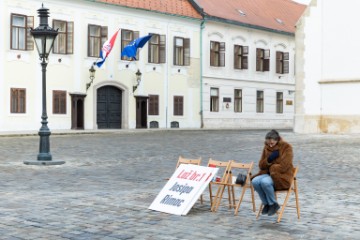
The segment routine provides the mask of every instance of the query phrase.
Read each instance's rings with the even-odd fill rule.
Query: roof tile
[[[202,7],[207,15],[212,17],[216,17],[237,22],[275,30],[284,32],[295,33],[295,27],[296,23],[306,8],[306,5],[301,4],[288,0],[212,0],[196,0],[200,7]],[[246,14],[244,16],[240,14],[239,10]],[[281,20],[279,22],[275,19]]]
[[[195,10],[188,0],[96,0],[94,1],[101,2],[116,5],[147,10],[170,14],[178,15],[193,18],[202,19],[201,15]]]

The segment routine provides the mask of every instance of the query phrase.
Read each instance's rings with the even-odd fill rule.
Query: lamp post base
[[[28,161],[24,161],[24,164],[29,165],[38,165],[42,166],[55,165],[61,165],[65,163],[65,161],[55,160],[56,161],[52,160],[48,161],[44,160],[46,161],[38,160],[30,160]]]

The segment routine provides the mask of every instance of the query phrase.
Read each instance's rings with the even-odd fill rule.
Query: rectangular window
[[[183,100],[183,96],[174,96],[174,116],[183,116],[183,104],[184,106]]]
[[[210,44],[210,66],[223,67],[225,66],[225,42],[219,42],[211,41]]]
[[[157,95],[149,95],[148,106],[148,114],[151,115],[159,115],[159,96]]]
[[[165,63],[166,59],[166,51],[165,53],[166,47],[166,37],[165,35],[153,34],[148,43],[148,51],[149,49],[148,58],[148,62],[151,63]]]
[[[257,95],[256,110],[257,113],[263,113],[264,111],[264,91],[257,91]]]
[[[15,88],[11,88],[10,91],[11,91],[10,95],[11,99],[11,104],[10,108],[11,113],[26,113],[26,89]]]
[[[34,44],[30,31],[34,24],[34,17],[32,16],[28,16],[16,14],[11,14],[11,18],[10,37],[11,35],[10,44],[10,49],[19,50],[33,50],[34,48]]]
[[[276,54],[276,73],[281,74],[288,74],[289,72],[289,53],[287,52],[283,52],[277,51]]]
[[[190,64],[190,39],[188,38],[174,37],[174,65],[183,66],[189,66]]]
[[[242,90],[240,89],[235,89],[234,92],[234,112],[242,112]]]
[[[105,41],[107,41],[108,31],[108,30],[107,26],[89,25],[88,26],[88,57],[100,57],[100,52]]]
[[[211,88],[210,91],[210,111],[213,112],[218,112],[219,110],[219,89],[217,88]]]
[[[54,90],[53,93],[53,114],[66,114],[66,91],[58,91]]]
[[[121,53],[125,47],[132,41],[138,38],[139,38],[139,31],[135,31],[123,29],[121,31]],[[134,60],[134,59],[128,57],[126,56],[121,56],[121,60],[126,60],[131,61],[129,60]],[[137,51],[136,56],[136,61],[140,60],[139,59],[139,51]]]
[[[234,45],[234,69],[248,69],[248,46],[246,46]]]
[[[58,34],[54,42],[53,51],[53,53],[60,54],[73,54],[73,43],[74,23],[70,22],[58,20],[53,20],[53,27],[54,29],[58,29]]]
[[[281,92],[277,92],[276,95],[276,113],[283,113],[283,93]]]
[[[256,51],[256,71],[269,71],[270,59],[270,50],[268,49],[263,49],[257,48]]]

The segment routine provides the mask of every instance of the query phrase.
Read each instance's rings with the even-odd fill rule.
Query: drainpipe
[[[203,19],[200,26],[200,106],[201,124],[201,128],[204,128],[204,122],[203,105],[203,30],[205,27],[205,19]]]

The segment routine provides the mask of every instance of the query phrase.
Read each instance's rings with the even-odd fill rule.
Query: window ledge
[[[350,83],[360,83],[360,79],[335,79],[337,80],[333,79],[335,80],[321,80],[317,82],[320,84],[335,84]]]

